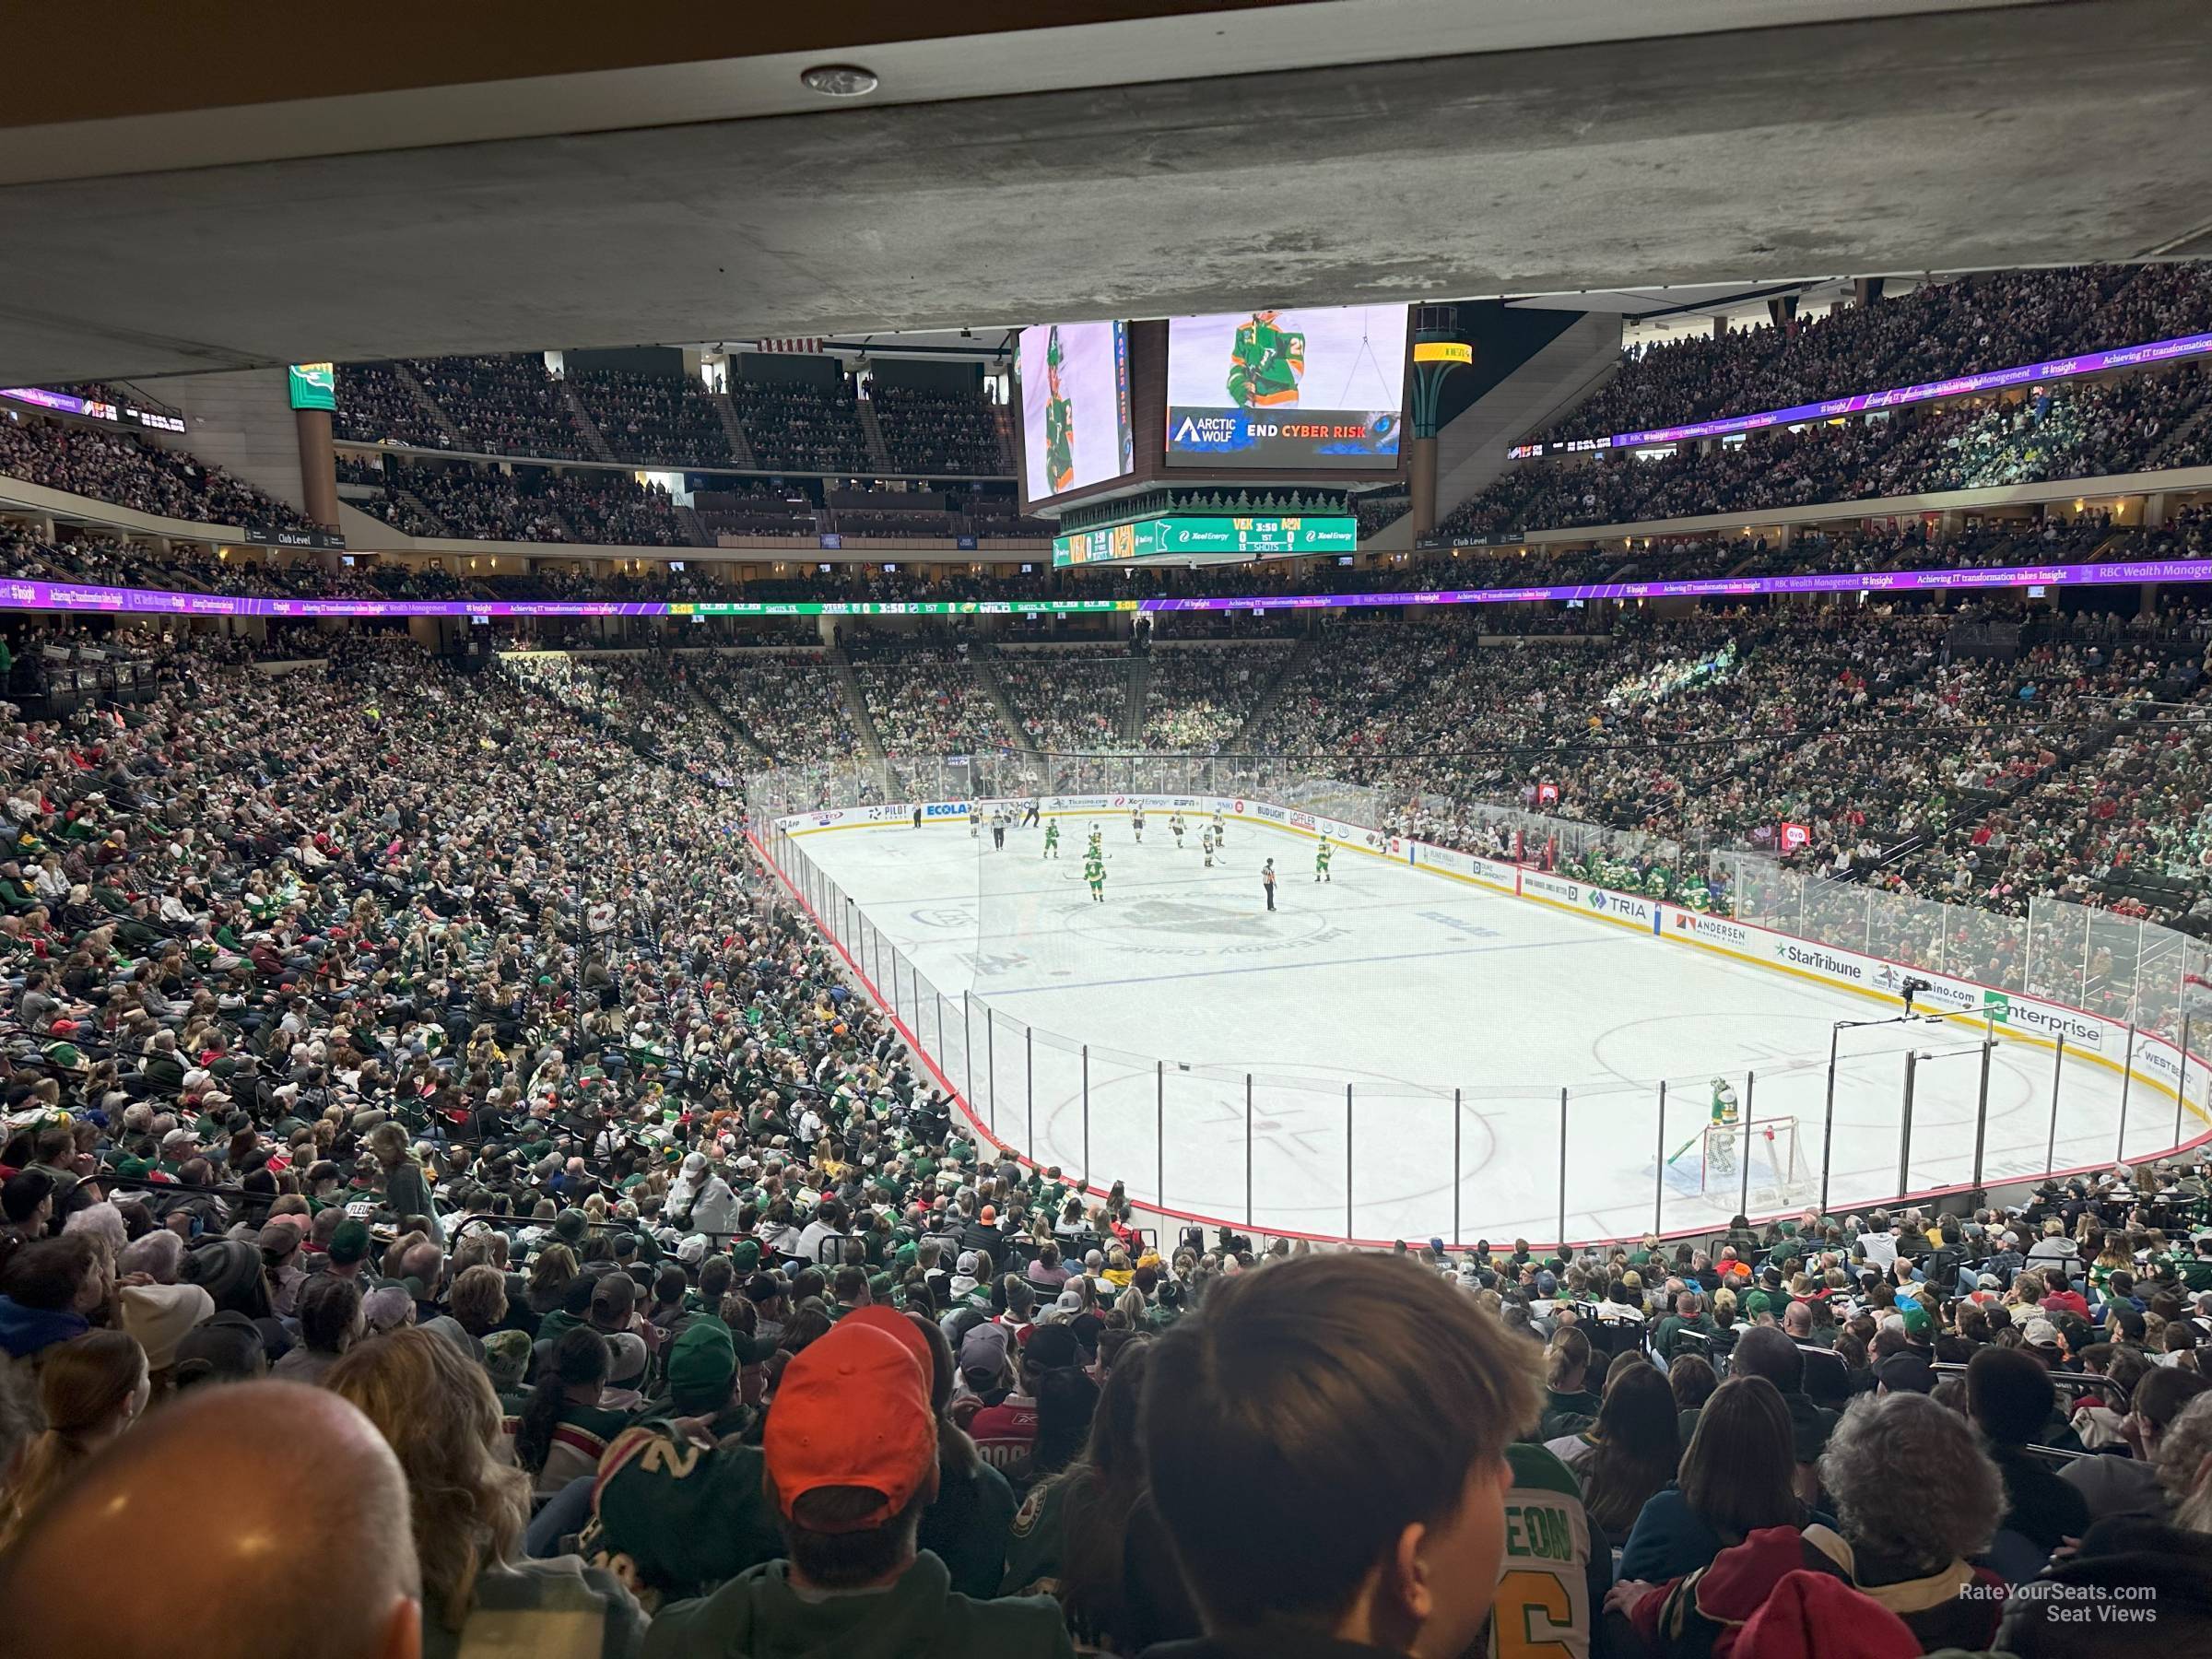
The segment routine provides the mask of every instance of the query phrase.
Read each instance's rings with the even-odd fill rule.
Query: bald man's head
[[[158,1410],[93,1458],[34,1518],[18,1547],[0,1560],[0,1606],[6,1607],[11,1646],[29,1652],[100,1653],[106,1659],[266,1659],[270,1653],[316,1653],[319,1659],[417,1659],[419,1650],[419,1586],[405,1478],[385,1440],[365,1416],[337,1394],[293,1383],[265,1381],[200,1389]],[[148,1538],[171,1534],[182,1521],[189,1540],[195,1581],[221,1594],[100,1595],[82,1584],[85,1561],[133,1559]]]

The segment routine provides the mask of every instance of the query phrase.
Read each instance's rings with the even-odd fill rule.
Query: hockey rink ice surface
[[[1315,883],[1312,839],[1235,819],[1212,869],[1205,869],[1194,816],[1180,849],[1158,811],[1135,845],[1127,818],[1098,815],[1108,857],[1104,904],[1094,903],[1080,876],[1090,816],[1063,817],[1059,859],[1042,859],[1043,828],[1010,829],[1003,853],[957,821],[857,827],[796,837],[793,844],[842,891],[823,916],[985,1124],[1014,1149],[1104,1184],[1120,1179],[1138,1203],[1242,1223],[1265,1229],[1371,1239],[1453,1237],[1455,1088],[1460,1237],[1556,1241],[1559,1231],[1562,1088],[1566,1088],[1567,1237],[1576,1241],[1724,1223],[1742,1197],[1742,1178],[1701,1192],[1699,1147],[1666,1163],[1707,1122],[1714,1076],[1750,1098],[1736,1157],[1750,1169],[1752,1214],[1794,1209],[1817,1195],[1829,1045],[1836,1020],[1885,1018],[1896,1007],[1339,846],[1329,884]],[[1918,1051],[1908,1191],[1964,1183],[1971,1171],[1982,1028],[1946,1020],[1842,1032],[1830,1198],[1835,1208],[1898,1193],[1906,1051]],[[2044,1171],[2053,1126],[2054,1053],[2000,1033],[1991,1069],[1985,1179],[1991,1184]],[[2058,1079],[2054,1167],[2108,1163],[2116,1152],[2123,1082],[2116,1069],[2069,1059]],[[1772,1190],[1760,1152],[1760,1121],[1795,1118],[1809,1188]],[[2173,1145],[2173,1100],[2136,1082],[2128,1113],[2129,1157]],[[1279,877],[1277,912],[1266,912],[1259,872],[1271,855]],[[892,946],[928,983],[888,967]],[[1348,1217],[1346,1085],[1351,1086]],[[1248,1179],[1246,1076],[1252,1077]]]

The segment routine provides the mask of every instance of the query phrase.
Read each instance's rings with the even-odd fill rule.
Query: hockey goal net
[[[1710,1124],[1700,1133],[1700,1191],[1708,1197],[1750,1212],[1792,1208],[1811,1201],[1818,1189],[1801,1145],[1799,1126],[1794,1118],[1779,1118],[1743,1124]]]

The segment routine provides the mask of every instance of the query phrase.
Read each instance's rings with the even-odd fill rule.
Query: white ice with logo
[[[1735,1197],[1700,1193],[1696,1147],[1716,1076],[1730,1080],[1744,1106],[1746,1145],[1763,1119],[1794,1118],[1817,1195],[1826,1139],[1831,1207],[1873,1202],[1899,1193],[1907,1051],[1917,1052],[1907,1191],[1965,1184],[1972,1168],[1983,1030],[1953,1021],[1843,1030],[1831,1139],[1823,1134],[1828,1054],[1836,1021],[1885,1019],[1894,1006],[1657,935],[1649,902],[1537,902],[1339,843],[1330,883],[1313,881],[1313,838],[1249,818],[1230,820],[1226,849],[1205,869],[1194,810],[1180,849],[1157,811],[1135,845],[1125,811],[1101,804],[1107,902],[1095,905],[1079,877],[1092,812],[1062,816],[1059,860],[1041,860],[1041,828],[1011,829],[1003,853],[952,822],[872,824],[801,836],[796,844],[842,893],[826,917],[982,1122],[1009,1147],[1170,1209],[1243,1222],[1267,1230],[1382,1240],[1453,1237],[1455,1183],[1459,1238],[1557,1240],[1563,1144],[1567,1237],[1579,1241],[1724,1223]],[[2123,1080],[2115,1070],[2015,1040],[1995,1026],[1984,1166],[1989,1183],[2111,1161],[2118,1148]],[[2174,1143],[2174,1100],[2136,1078],[2128,1102],[2127,1155],[2143,1157]],[[1259,870],[1274,857],[1278,910],[1266,911]],[[1351,1088],[1349,1210],[1347,1202],[1347,1084]]]

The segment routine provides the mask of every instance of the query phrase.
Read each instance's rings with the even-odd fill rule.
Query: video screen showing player
[[[1404,394],[1408,312],[1403,305],[1292,309],[1261,306],[1247,312],[1170,319],[1167,458],[1188,465],[1208,459],[1234,464],[1370,467],[1396,459]]]
[[[1019,384],[1026,495],[1031,502],[1111,479],[1131,469],[1134,445],[1128,421],[1125,335],[1119,323],[1052,324],[1022,330],[1018,344],[1017,371]]]

